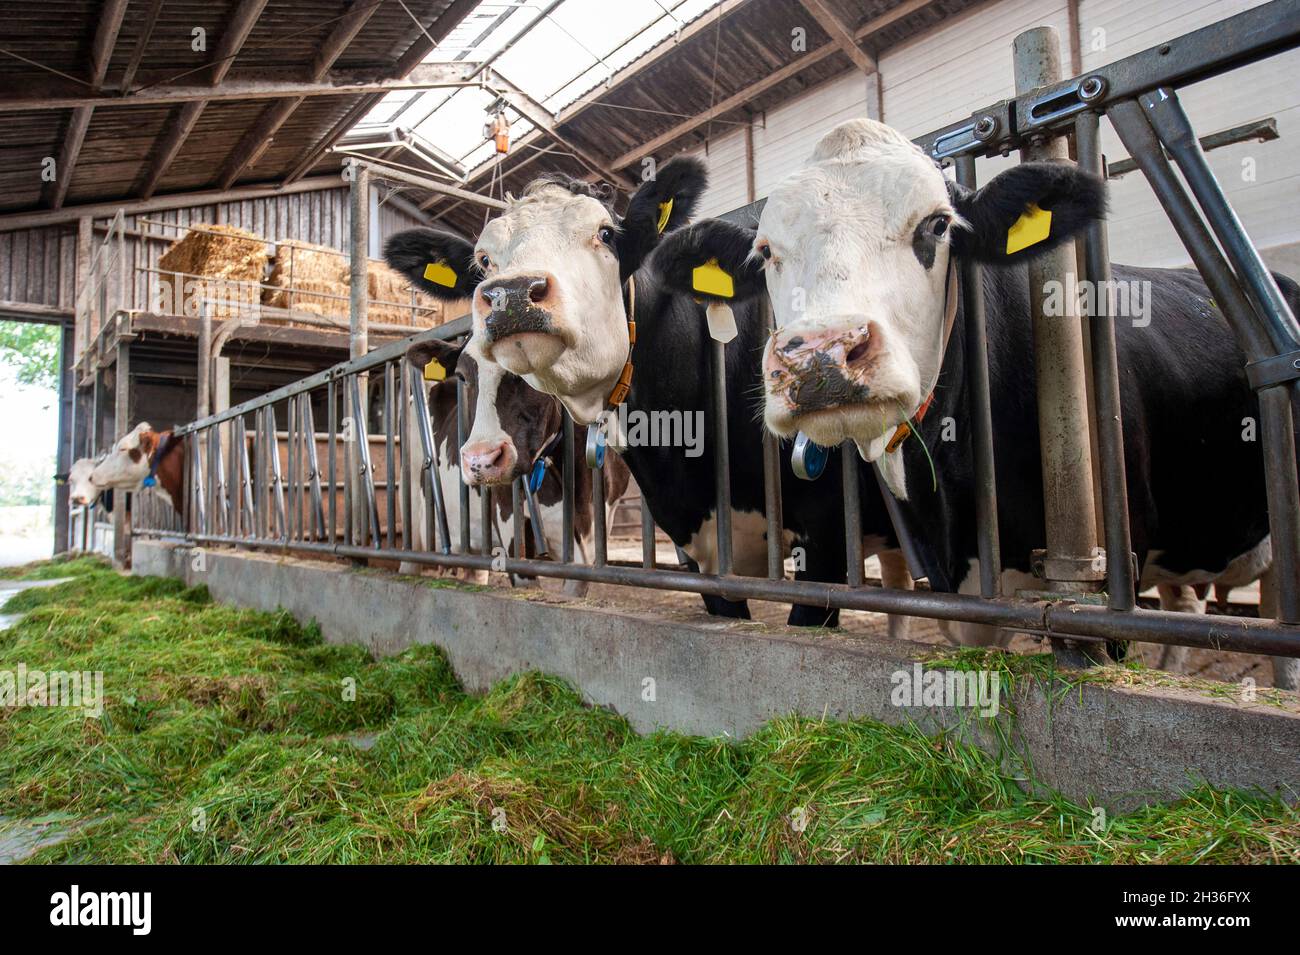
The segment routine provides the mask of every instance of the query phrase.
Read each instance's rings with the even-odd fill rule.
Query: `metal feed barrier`
[[[966,357],[977,492],[981,594],[907,592],[864,585],[858,497],[844,496],[849,582],[837,585],[784,579],[778,442],[768,434],[764,457],[768,560],[767,579],[733,576],[722,343],[712,343],[711,371],[720,574],[708,576],[656,565],[652,519],[644,507],[641,565],[611,564],[606,541],[603,468],[593,468],[595,551],[591,565],[574,562],[574,425],[565,416],[562,545],[555,560],[526,559],[524,514],[530,503],[524,482],[512,486],[513,556],[494,555],[491,532],[470,540],[471,491],[461,483],[459,528],[448,527],[421,374],[402,360],[409,343],[456,336],[466,330],[465,320],[391,344],[177,430],[189,443],[183,538],[189,542],[365,560],[374,559],[692,592],[735,600],[756,599],[969,622],[1050,636],[1065,653],[1102,640],[1131,640],[1293,657],[1300,656],[1300,487],[1297,483],[1292,407],[1300,378],[1300,328],[1211,173],[1174,90],[1300,45],[1300,0],[1278,0],[1071,80],[1055,81],[1035,30],[1017,40],[1018,94],[916,142],[974,189],[976,159],[1016,150],[1041,158],[1072,135],[1080,166],[1102,175],[1098,123],[1106,115],[1152,187],[1246,353],[1251,384],[1259,393],[1278,604],[1276,621],[1164,612],[1136,607],[1112,308],[1103,299],[1088,324],[1090,353],[1084,362],[1082,329],[1035,346],[1055,348],[1092,380],[1104,549],[1097,547],[1091,471],[1046,500],[1047,549],[1036,557],[1047,587],[1030,598],[1000,594],[999,533],[984,309],[978,264],[962,263],[960,280],[967,307]],[[1040,370],[1039,393],[1047,413],[1072,417],[1088,444],[1087,401]],[[1082,237],[1081,277],[1098,284],[1110,279],[1105,223],[1097,222]],[[422,496],[426,547],[415,549],[411,502]],[[1066,451],[1050,433],[1043,438],[1044,460],[1057,461]],[[856,487],[857,454],[844,452],[845,486]],[[480,495],[481,527],[491,529],[489,495]],[[466,408],[458,408],[460,441],[466,436]],[[1170,156],[1182,173],[1191,195],[1172,171]],[[136,534],[167,534],[137,525]],[[419,484],[395,476],[419,473]],[[414,433],[418,447],[401,439]]]

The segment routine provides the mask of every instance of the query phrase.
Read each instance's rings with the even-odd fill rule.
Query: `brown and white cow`
[[[90,475],[91,484],[101,489],[117,489],[136,493],[147,486],[156,486],[158,492],[180,515],[183,501],[183,484],[186,462],[186,443],[171,431],[156,431],[148,422],[142,422],[116,442],[113,448],[93,468]]]

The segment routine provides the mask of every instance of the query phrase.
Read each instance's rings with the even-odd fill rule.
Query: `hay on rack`
[[[197,315],[200,301],[208,301],[209,313],[216,319],[240,314],[257,305],[260,299],[258,284],[262,282],[268,260],[265,240],[253,233],[232,226],[200,224],[194,226],[180,239],[171,245],[159,259],[154,298],[163,313]]]
[[[369,299],[368,314],[370,322],[426,328],[442,323],[443,310],[439,301],[412,289],[407,279],[380,260],[368,260],[368,291]]]
[[[296,240],[278,241],[270,273],[262,299],[263,304],[277,308],[346,319],[349,311],[349,264],[347,258],[334,249]]]

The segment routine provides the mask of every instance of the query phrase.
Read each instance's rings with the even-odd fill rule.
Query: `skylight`
[[[538,21],[538,17],[550,4],[543,0],[524,4],[484,1],[426,57],[426,62],[468,61],[481,62],[492,59],[491,68],[554,114],[582,99],[596,95],[613,74],[662,41],[669,39],[683,26],[718,5],[719,0],[565,0]],[[471,172],[496,155],[483,130],[498,96],[482,87],[389,93],[348,136],[349,140],[394,128],[409,130]],[[508,105],[512,151],[534,126]]]

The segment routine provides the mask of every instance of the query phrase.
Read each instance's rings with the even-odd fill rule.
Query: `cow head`
[[[151,467],[151,458],[161,439],[160,433],[153,430],[148,423],[142,422],[120,439],[109,453],[104,456],[94,467],[91,474],[91,481],[100,488],[120,488],[130,490],[136,490],[149,474]]]
[[[559,397],[578,423],[590,423],[598,416],[626,361],[629,345],[624,285],[665,233],[688,220],[706,183],[704,168],[696,159],[679,158],[668,161],[634,193],[622,218],[615,213],[610,191],[562,176],[545,177],[530,184],[519,198],[511,198],[504,213],[486,225],[476,244],[432,229],[414,229],[392,236],[384,248],[387,261],[421,289],[445,299],[472,297],[473,335],[477,356],[525,378],[534,388]]]
[[[717,292],[701,291],[696,270],[712,259],[730,278],[732,300],[769,292],[776,328],[764,351],[765,421],[771,431],[785,437],[801,430],[824,447],[852,438],[870,461],[879,455],[891,430],[912,416],[936,385],[946,344],[946,318],[958,292],[948,270],[953,256],[1000,264],[1020,261],[1069,239],[1104,211],[1104,188],[1100,180],[1067,164],[1031,163],[1011,168],[974,193],[947,181],[935,163],[897,130],[865,118],[844,123],[823,136],[809,161],[772,191],[755,230],[716,221],[700,222],[667,238],[655,257],[671,288],[701,298],[721,298]],[[1027,214],[1043,225],[1042,209],[1051,214],[1047,236],[1022,249],[1007,236]]]
[[[96,465],[96,460],[89,458],[81,458],[74,462],[67,475],[67,484],[70,503],[75,506],[84,506],[93,503],[100,496],[101,488],[95,485],[92,479],[92,473]]]
[[[460,468],[464,480],[469,486],[504,485],[528,473],[536,459],[563,427],[561,408],[557,400],[530,387],[523,379],[475,355],[475,345],[459,346],[444,341],[431,341],[412,345],[407,352],[407,358],[419,368],[426,369],[436,362],[434,374],[446,378],[438,387],[455,387],[455,379],[463,380],[471,430],[459,452]]]

